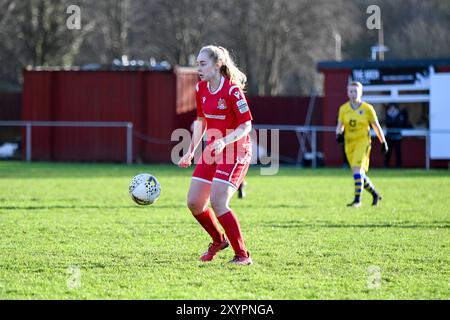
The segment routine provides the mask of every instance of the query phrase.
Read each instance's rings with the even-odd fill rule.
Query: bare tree
[[[1,0],[0,3],[0,28],[3,29],[7,20],[10,18],[12,12],[16,6],[16,4],[17,4],[15,0]]]
[[[8,84],[19,83],[21,78],[21,69],[26,66],[71,66],[85,36],[92,29],[92,25],[86,24],[79,30],[68,30],[66,23],[68,16],[66,11],[71,1],[33,0],[35,1],[3,1],[0,5],[4,10],[0,16],[0,52],[1,60],[8,60],[7,66],[1,65],[2,80]]]
[[[109,1],[100,1],[89,4],[86,4],[86,10],[88,14],[86,18],[92,23],[96,24],[96,32],[89,35],[82,50],[86,50],[86,46],[94,52],[94,59],[103,64],[110,64],[115,58],[119,58],[123,55],[129,55],[130,49],[130,42],[129,37],[130,31],[135,21],[135,4],[130,0],[113,0]]]
[[[36,1],[23,2],[17,7],[18,11],[16,16],[16,20],[18,24],[18,37],[20,41],[19,46],[24,49],[23,63],[36,66],[59,65],[64,64],[71,65],[74,57],[78,52],[81,41],[85,35],[93,26],[86,24],[82,30],[68,30],[66,23],[67,15],[66,11],[71,2],[69,1],[34,0]]]
[[[339,31],[345,34],[354,34],[353,30],[346,27],[351,19],[352,10],[344,2],[340,5],[329,1],[291,0],[264,0],[260,1],[234,0],[229,10],[238,13],[235,19],[228,19],[228,21],[234,21],[233,28],[236,34],[235,45],[249,74],[249,92],[260,95],[301,94],[308,93],[319,84],[316,78],[315,62],[325,58],[332,59],[334,55],[334,32]]]
[[[155,3],[155,19],[152,24],[152,28],[153,32],[151,40],[159,46],[161,56],[165,55],[170,62],[182,65],[187,65],[192,64],[192,57],[196,55],[200,47],[205,44],[210,35],[211,30],[217,27],[217,22],[219,4],[219,0],[199,0],[194,2],[187,0],[160,0]]]
[[[450,55],[450,36],[448,32],[448,28],[450,16],[450,5],[449,1],[435,0],[424,1],[416,0],[390,1],[386,0],[380,0],[375,3],[380,7],[382,23],[385,38],[384,43],[390,49],[385,55],[385,59],[400,58],[406,59],[411,58],[421,58],[444,57]],[[364,58],[368,59],[370,56],[370,47],[378,42],[378,30],[369,30],[364,27],[357,38],[352,41],[347,55],[352,58]],[[360,14],[360,25],[364,26],[365,20],[367,16],[365,13],[368,6],[374,3],[370,0],[357,0],[354,4]]]
[[[309,94],[312,90],[321,91],[321,78],[315,69],[319,60],[332,60],[336,58],[335,36],[342,38],[342,57],[346,59],[369,58],[371,46],[377,42],[377,31],[366,29],[367,7],[374,1],[368,0],[197,0],[121,0],[99,1],[78,0],[82,15],[82,30],[70,30],[66,27],[67,7],[73,1],[67,0],[0,0],[0,85],[4,87],[20,83],[21,68],[30,65],[54,66],[81,64],[94,62],[108,64],[126,54],[132,59],[147,59],[166,60],[172,64],[191,65],[201,46],[208,44],[219,44],[229,48],[237,63],[249,75],[248,93],[262,95],[290,95]],[[450,52],[450,36],[447,29],[450,16],[450,5],[448,1],[432,0],[425,1],[415,0],[392,1],[378,0],[377,4],[381,7],[385,42],[390,49],[385,58],[400,58],[448,56]]]

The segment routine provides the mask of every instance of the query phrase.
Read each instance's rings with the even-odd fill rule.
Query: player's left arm
[[[367,108],[366,107],[367,113],[368,118],[367,119],[371,126],[374,130],[380,142],[380,143],[385,144],[386,142],[385,136],[383,131],[379,123],[378,118],[374,109],[372,105],[366,104]]]
[[[231,144],[239,140],[249,134],[252,128],[251,122],[253,119],[245,96],[242,90],[236,86],[230,87],[227,103],[231,108],[237,120],[239,125],[230,133],[224,137],[220,139],[215,140],[213,144],[211,144],[211,148],[218,154],[224,149],[226,145]]]
[[[372,122],[371,125],[375,132],[381,144],[382,149],[382,153],[387,153],[388,149],[388,147],[384,133],[378,121],[379,120],[376,120]]]
[[[371,126],[374,130],[381,144],[381,147],[382,153],[386,154],[388,150],[388,147],[384,133],[379,123],[378,118],[374,109],[373,106],[369,105],[368,110],[369,108],[369,119],[368,119]]]
[[[252,125],[251,120],[244,122],[240,125],[232,132],[223,138],[225,144],[227,145],[239,140],[249,134],[252,128]]]
[[[386,141],[384,133],[378,121],[375,121],[371,123],[371,126],[374,130],[381,144],[382,143],[386,143]]]
[[[249,120],[244,123],[240,124],[236,129],[229,134],[224,137],[220,139],[215,140],[211,145],[210,148],[215,151],[216,154],[221,153],[226,146],[226,145],[234,143],[234,142],[239,140],[249,134],[252,128],[251,120]]]

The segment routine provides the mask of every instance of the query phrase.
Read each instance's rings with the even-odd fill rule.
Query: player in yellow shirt
[[[371,146],[370,127],[372,127],[381,143],[383,153],[387,152],[388,148],[385,137],[380,125],[375,111],[372,105],[362,101],[362,95],[363,87],[361,83],[357,82],[353,82],[348,85],[347,92],[349,101],[342,105],[339,110],[338,123],[336,129],[336,138],[339,143],[345,142],[345,154],[352,169],[355,185],[355,197],[353,202],[347,205],[353,207],[357,207],[361,206],[361,196],[363,184],[366,190],[371,193],[373,198],[372,205],[375,207],[382,198],[375,188],[367,175],[369,165]]]

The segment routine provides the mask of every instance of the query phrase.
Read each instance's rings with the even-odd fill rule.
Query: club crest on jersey
[[[225,110],[227,107],[225,103],[225,100],[222,98],[220,98],[218,102],[217,108],[221,110]]]
[[[203,105],[205,103],[206,99],[207,98],[203,96],[202,99]]]
[[[361,109],[358,113],[360,114],[358,115],[361,115],[365,112],[362,110]]]

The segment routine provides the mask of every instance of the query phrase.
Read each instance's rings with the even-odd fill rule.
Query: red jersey
[[[207,125],[207,140],[209,145],[217,136],[210,129],[219,130],[223,138],[240,125],[253,119],[244,94],[240,87],[233,83],[228,79],[222,76],[219,87],[213,92],[211,90],[207,81],[201,81],[196,84],[196,93],[197,113],[199,117],[205,118]],[[251,152],[251,144],[250,135],[246,136],[235,142],[235,150],[243,147],[246,152]]]

